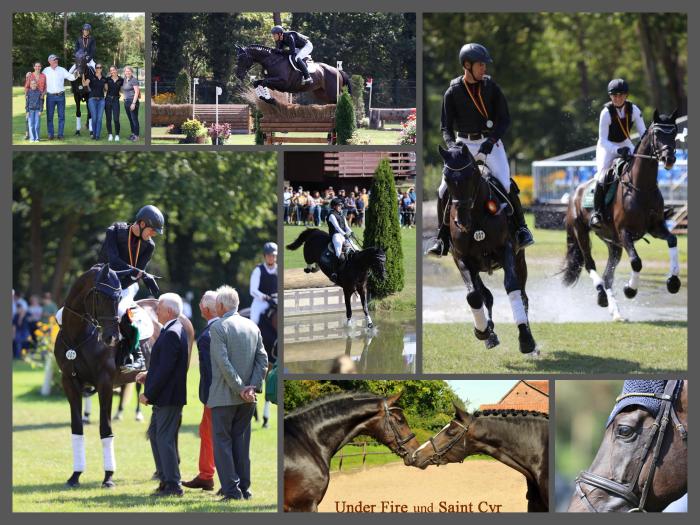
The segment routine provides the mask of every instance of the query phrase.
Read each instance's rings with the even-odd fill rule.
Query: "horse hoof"
[[[475,326],[474,330],[474,334],[477,339],[482,341],[486,341],[490,336],[492,332],[493,333],[490,327],[487,327],[484,331],[478,330]]]
[[[103,488],[111,489],[116,487],[116,485],[111,479],[109,480],[103,481],[102,485],[102,489]]]
[[[629,299],[630,299],[634,298],[637,294],[637,289],[632,288],[627,285],[625,285],[623,289],[624,293],[625,296]]]
[[[607,295],[605,291],[599,289],[598,292],[597,303],[600,307],[607,308],[609,304]]]
[[[91,424],[91,422],[89,418],[87,417],[83,417],[82,419],[82,423],[85,425],[87,425]]]
[[[539,349],[540,348],[535,347],[535,349],[531,352],[522,355],[526,358],[531,359],[535,359],[540,357],[541,353]]]
[[[491,333],[487,339],[486,338],[485,345],[486,349],[492,349],[496,347],[500,344],[499,338],[495,332],[491,332]]]
[[[367,328],[370,329],[374,328],[374,324],[370,322],[370,323],[367,324]]]
[[[75,134],[77,136],[79,136],[81,134],[80,131],[76,131]]]
[[[140,412],[138,412],[135,417],[135,420],[138,422],[142,422],[144,419],[144,417],[142,413]]]
[[[666,283],[667,289],[669,293],[674,294],[678,293],[681,285],[681,282],[678,276],[673,275],[668,278]]]
[[[66,486],[70,488],[78,488],[80,485],[79,478],[81,473],[79,472],[74,472],[71,476],[66,482]]]
[[[614,313],[612,319],[615,322],[620,322],[622,323],[627,322],[627,319],[622,316],[622,315],[618,313]]]
[[[536,350],[536,343],[531,333],[530,329],[528,325],[524,323],[518,326],[519,332],[519,342],[520,352],[523,354],[530,354]]]
[[[311,270],[308,268],[304,268],[304,273],[311,273]]]
[[[113,419],[116,421],[120,421],[123,420],[123,413],[120,411],[118,411],[115,415]]]

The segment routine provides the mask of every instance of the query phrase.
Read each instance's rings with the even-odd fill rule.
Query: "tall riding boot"
[[[524,248],[533,244],[534,244],[534,239],[526,224],[522,207],[519,197],[519,190],[516,184],[512,180],[509,196],[514,211],[512,219],[514,222],[517,229],[516,234],[520,248]]]
[[[336,264],[335,270],[331,276],[331,280],[337,284],[339,276],[345,267],[346,257],[345,253],[341,253]]]
[[[146,369],[144,357],[138,339],[138,330],[132,326],[130,326],[129,334],[124,334],[124,338],[122,341],[126,346],[126,361],[121,368],[122,372],[135,371],[142,371]]]
[[[604,205],[605,189],[605,185],[602,183],[597,181],[596,183],[594,195],[594,210],[591,215],[590,220],[590,228],[601,228],[603,218],[602,215]]]
[[[444,256],[449,253],[450,237],[449,223],[445,221],[445,215],[448,204],[449,194],[446,190],[442,198],[438,198],[437,204],[438,222],[438,229],[435,243],[425,252],[428,254],[439,256]]]
[[[303,75],[302,84],[304,85],[313,83],[313,79],[310,76],[307,65],[305,60],[298,58],[296,61]]]

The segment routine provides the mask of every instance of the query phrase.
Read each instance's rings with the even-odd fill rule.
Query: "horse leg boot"
[[[504,262],[503,266],[504,274],[504,285],[511,305],[514,321],[518,328],[519,334],[519,347],[521,353],[531,357],[536,357],[539,353],[534,339],[530,330],[528,316],[523,299],[522,286],[518,278],[515,268],[515,257],[513,248],[509,241],[504,248]]]
[[[450,241],[450,234],[449,223],[445,223],[445,214],[447,210],[449,198],[449,193],[445,190],[441,198],[438,194],[437,207],[437,211],[438,227],[436,241],[425,253],[443,257],[449,253]]]
[[[679,280],[680,268],[677,240],[676,236],[669,231],[664,222],[661,222],[657,227],[650,230],[651,235],[660,239],[666,240],[669,251],[670,267],[669,276],[666,281],[667,291],[672,294],[678,293],[682,282]]]
[[[534,239],[527,225],[519,196],[520,191],[515,182],[511,179],[509,198],[513,207],[513,220],[517,229],[516,232],[517,241],[521,249],[534,244]]]
[[[493,325],[488,318],[485,311],[485,307],[483,299],[480,293],[476,291],[470,291],[467,296],[467,301],[471,309],[474,322],[474,334],[477,339],[484,341],[487,349],[491,349],[495,347],[500,343],[493,329]]]

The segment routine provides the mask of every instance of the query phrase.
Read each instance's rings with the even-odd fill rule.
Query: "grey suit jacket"
[[[210,346],[210,353],[212,368],[212,378],[207,405],[209,408],[242,404],[246,403],[238,394],[247,386],[253,386],[257,389],[261,388],[267,368],[267,355],[264,348],[260,330],[255,323],[235,312],[231,311],[212,324],[210,330],[211,341]]]

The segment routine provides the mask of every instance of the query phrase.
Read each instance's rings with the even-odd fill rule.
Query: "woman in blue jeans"
[[[124,81],[122,87],[122,93],[124,97],[124,107],[130,124],[131,132],[129,140],[134,141],[138,140],[140,131],[139,128],[138,113],[140,93],[139,81],[133,75],[133,69],[129,66],[124,67]]]
[[[91,79],[87,79],[83,73],[82,82],[84,86],[89,87],[89,94],[88,105],[92,121],[92,136],[93,140],[99,140],[100,136],[105,105],[105,92],[107,88],[107,80],[102,74],[102,64],[95,64],[95,76]]]

